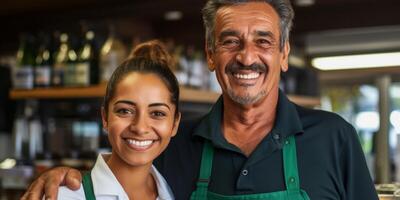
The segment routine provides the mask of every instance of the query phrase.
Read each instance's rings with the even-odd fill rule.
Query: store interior
[[[222,93],[214,74],[208,71],[204,53],[204,31],[200,11],[206,0],[173,0],[135,1],[121,0],[108,1],[82,0],[39,1],[19,0],[0,2],[0,23],[2,27],[0,33],[0,199],[18,199],[34,177],[47,169],[61,165],[87,170],[92,166],[97,154],[110,149],[106,136],[101,127],[100,109],[107,79],[107,67],[113,54],[113,63],[118,63],[140,42],[155,39],[163,41],[177,63],[173,70],[181,86],[181,110],[184,118],[196,118],[206,113]],[[289,59],[289,71],[282,74],[280,87],[292,101],[302,106],[335,112],[353,125],[358,133],[372,178],[377,184],[400,182],[400,11],[400,0],[291,0],[295,11],[294,26],[290,36],[291,52]],[[97,63],[86,80],[74,78],[76,71],[63,78],[63,83],[54,82],[53,71],[59,63],[74,65],[88,63],[92,67],[92,61]],[[75,61],[72,57],[46,63],[45,49],[51,57],[61,53],[63,44],[69,51],[75,53]],[[17,76],[15,70],[22,65],[31,65],[30,71],[23,71],[24,78]],[[95,57],[85,58],[83,54],[85,45],[92,50]],[[28,51],[32,54],[31,61],[22,58],[20,54]]]

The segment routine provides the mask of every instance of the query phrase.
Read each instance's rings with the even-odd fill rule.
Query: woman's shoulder
[[[68,188],[69,187],[63,186],[59,187],[58,194],[58,200],[80,200],[85,199],[85,196],[82,184],[81,185],[79,189],[75,191]]]

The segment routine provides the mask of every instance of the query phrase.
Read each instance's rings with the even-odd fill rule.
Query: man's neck
[[[277,89],[271,91],[265,98],[254,104],[250,105],[241,105],[233,101],[228,97],[224,97],[224,106],[222,128],[223,135],[227,141],[241,149],[246,156],[249,156],[266,135],[271,131],[275,123],[276,111],[278,100],[279,90]]]

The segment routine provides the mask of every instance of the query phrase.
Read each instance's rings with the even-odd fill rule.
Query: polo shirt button
[[[273,137],[275,140],[279,140],[280,138],[279,134],[274,134]]]
[[[295,182],[295,178],[291,177],[290,176],[289,181],[290,183],[294,183]]]
[[[285,143],[287,145],[290,143],[289,140],[286,140]]]
[[[247,176],[248,174],[248,170],[242,170],[242,172],[241,172],[243,176]]]

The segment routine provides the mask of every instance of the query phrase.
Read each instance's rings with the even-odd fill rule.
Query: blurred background
[[[206,0],[155,0],[151,1],[123,0],[61,0],[57,1],[43,0],[15,0],[0,2],[0,199],[17,199],[35,176],[47,169],[59,165],[65,165],[89,170],[99,152],[110,151],[106,136],[101,127],[100,108],[106,82],[115,68],[138,43],[151,39],[159,39],[164,42],[177,63],[174,71],[181,85],[182,93],[181,106],[184,118],[198,117],[207,112],[221,92],[214,74],[207,70],[203,48],[205,40],[200,11]],[[291,100],[303,106],[336,112],[353,125],[358,133],[374,183],[387,183],[400,182],[400,0],[292,0],[295,12],[294,25],[290,40],[292,49],[289,61],[290,70],[282,75],[280,88],[288,94]]]

